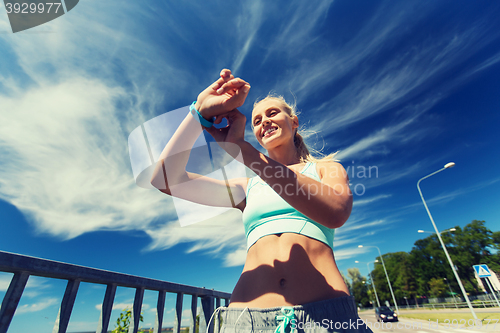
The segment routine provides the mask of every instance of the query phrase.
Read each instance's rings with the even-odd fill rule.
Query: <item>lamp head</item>
[[[359,263],[360,262],[356,260],[355,263]]]
[[[453,231],[452,232],[457,230],[455,229],[457,228],[450,228],[449,231]]]
[[[446,168],[450,168],[456,165],[455,164],[454,162],[450,162],[448,163],[443,167]]]
[[[418,230],[418,233],[424,233],[424,230]]]
[[[362,245],[358,245],[358,248],[362,248],[364,246]]]

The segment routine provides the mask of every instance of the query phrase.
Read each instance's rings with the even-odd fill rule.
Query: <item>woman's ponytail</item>
[[[301,134],[297,131],[296,132],[294,138],[294,143],[297,150],[297,153],[299,158],[301,162],[305,162],[309,161],[313,158],[312,157],[306,144],[305,143],[303,138]]]

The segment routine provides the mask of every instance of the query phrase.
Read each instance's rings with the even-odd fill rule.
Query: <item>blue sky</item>
[[[335,233],[335,253],[340,271],[356,266],[366,275],[366,264],[355,265],[354,261],[370,262],[378,255],[375,248],[358,248],[358,244],[378,246],[382,252],[410,251],[414,242],[423,236],[416,229],[433,230],[416,189],[417,180],[453,160],[456,166],[422,182],[422,190],[439,229],[465,225],[474,219],[485,220],[489,230],[500,231],[498,211],[500,177],[497,165],[500,161],[498,143],[500,93],[500,3],[492,1],[272,1],[239,1],[127,2],[86,0],[58,19],[26,31],[12,34],[5,10],[0,15],[0,208],[1,219],[0,250],[230,292],[241,274],[245,257],[245,236],[239,212],[227,212],[214,226],[197,225],[181,228],[171,198],[135,185],[129,157],[127,138],[137,126],[164,113],[189,105],[201,90],[216,79],[222,68],[229,68],[252,85],[247,102],[240,110],[249,116],[254,100],[272,91],[296,101],[308,144],[327,153],[335,152],[350,174],[352,188],[357,190],[353,212],[347,223]],[[32,278],[29,283],[9,332],[25,332],[52,328],[64,289],[63,282]],[[104,292],[101,286],[81,285],[69,331],[95,329]],[[114,319],[122,308],[133,302],[133,290],[118,290]],[[145,294],[145,327],[154,322],[154,294]],[[173,320],[174,295],[167,299],[166,326]],[[3,297],[11,276],[0,273],[0,293]],[[369,177],[356,172],[370,166],[378,171]],[[257,147],[248,124],[246,139]]]

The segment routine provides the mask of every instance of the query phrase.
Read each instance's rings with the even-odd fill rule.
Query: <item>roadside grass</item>
[[[491,325],[495,325],[500,329],[500,313],[476,313],[478,321],[474,323],[474,319],[471,313],[400,313],[399,317],[407,319],[416,319],[430,321],[435,323],[437,322],[449,328],[453,328],[474,327],[479,328],[481,325],[485,327]],[[482,324],[478,322],[482,320]]]

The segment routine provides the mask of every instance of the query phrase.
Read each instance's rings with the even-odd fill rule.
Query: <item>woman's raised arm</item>
[[[203,130],[199,121],[195,119],[193,115],[188,114],[165,147],[159,158],[151,179],[151,184],[164,193],[202,204],[216,206],[232,206],[243,210],[247,178],[230,179],[226,182],[186,171],[186,167],[193,145]],[[243,103],[251,86],[243,80],[234,78],[229,70],[223,70],[219,79],[199,94],[195,107],[205,119],[215,118],[214,123],[218,124],[235,107]],[[231,91],[221,94],[216,91],[228,81],[234,82],[238,85]],[[232,203],[228,203],[228,190],[232,199]]]

